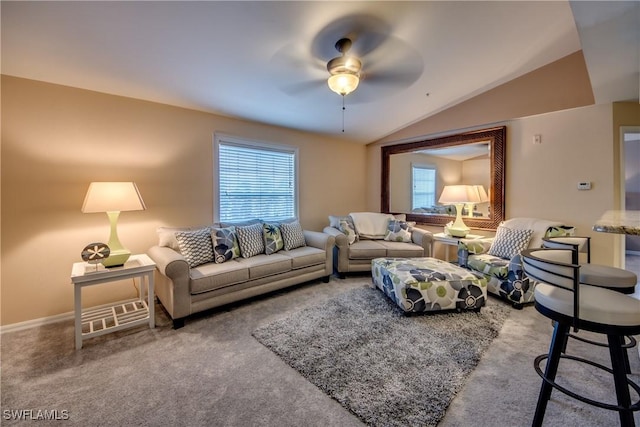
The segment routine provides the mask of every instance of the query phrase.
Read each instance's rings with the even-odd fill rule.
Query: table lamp
[[[473,186],[469,185],[449,185],[444,187],[443,191],[438,202],[442,204],[448,205],[452,204],[456,206],[456,219],[452,226],[447,227],[449,234],[454,237],[464,237],[468,234],[470,230],[464,223],[462,219],[462,211],[465,204],[470,203],[480,203],[480,196],[477,189]]]
[[[135,182],[92,182],[87,191],[82,208],[82,213],[106,212],[110,222],[110,235],[108,243],[110,250],[110,256],[102,261],[103,265],[107,268],[121,266],[126,262],[131,254],[129,250],[123,247],[118,237],[117,230],[117,221],[121,211],[145,210],[146,208]]]
[[[470,202],[466,204],[467,211],[469,217],[473,217],[475,206],[475,204],[488,202],[489,200],[487,193],[482,185],[473,185],[473,191],[476,192],[479,200],[478,202]]]

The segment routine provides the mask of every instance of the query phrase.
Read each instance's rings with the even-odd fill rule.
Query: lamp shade
[[[467,185],[449,185],[445,186],[439,199],[439,203],[444,204],[453,204],[476,203],[480,203],[481,201],[478,191],[475,186]]]
[[[141,210],[145,210],[146,207],[138,189],[134,182],[92,182],[87,191],[82,208],[83,213],[130,211]]]
[[[357,87],[359,83],[359,78],[357,74],[345,72],[343,73],[338,73],[330,76],[328,80],[328,85],[331,90],[336,93],[344,96],[354,91]]]
[[[478,203],[482,203],[490,201],[489,200],[489,198],[486,191],[485,192],[484,186],[480,185],[474,185],[475,188],[478,193],[480,200]]]

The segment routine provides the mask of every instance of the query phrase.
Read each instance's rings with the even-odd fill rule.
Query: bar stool
[[[632,404],[629,390],[630,386],[640,395],[640,386],[628,378],[625,362],[624,337],[640,333],[640,301],[622,293],[601,287],[582,284],[579,282],[581,266],[573,262],[574,250],[541,248],[539,249],[528,249],[522,252],[523,269],[526,275],[539,282],[535,289],[535,307],[538,312],[554,321],[554,330],[548,354],[537,356],[534,362],[534,368],[543,380],[532,426],[541,426],[544,418],[545,411],[553,389],[557,390],[584,403],[605,409],[618,411],[622,427],[635,426],[633,412],[640,409],[640,400]],[[561,359],[570,359],[581,363],[585,363],[613,374],[617,401],[617,405],[593,400],[565,388],[555,382],[558,366]],[[612,365],[612,369],[588,359],[563,354],[572,327],[575,333],[580,329],[606,335]],[[540,367],[540,363],[548,358],[544,373]]]
[[[637,276],[632,272],[622,269],[605,265],[591,264],[590,237],[574,236],[564,236],[560,237],[546,237],[542,239],[542,246],[546,248],[569,249],[573,250],[572,264],[581,264],[580,275],[580,283],[603,287],[626,294],[634,294],[637,281]],[[581,263],[580,256],[582,253],[586,259],[586,263]]]

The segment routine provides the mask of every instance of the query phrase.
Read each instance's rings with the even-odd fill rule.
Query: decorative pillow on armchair
[[[487,254],[506,259],[510,259],[517,255],[519,255],[521,251],[527,248],[533,234],[533,230],[515,229],[511,229],[500,225],[497,229],[496,235]]]
[[[233,226],[223,228],[212,228],[211,237],[213,245],[214,259],[215,263],[223,263],[226,261],[240,257],[240,250],[236,235],[236,228]]]
[[[412,237],[410,229],[410,225],[405,221],[395,220],[389,220],[387,231],[385,235],[384,240],[388,241],[403,242],[412,242]]]

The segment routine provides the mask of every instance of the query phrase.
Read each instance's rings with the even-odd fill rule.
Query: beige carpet
[[[195,316],[180,330],[173,330],[165,315],[157,308],[158,327],[152,331],[143,327],[86,341],[81,351],[75,351],[72,321],[1,335],[1,410],[68,410],[69,418],[63,425],[77,426],[126,425],[155,426],[362,426],[360,420],[312,384],[251,336],[253,330],[350,289],[368,286],[370,279],[365,275],[342,280],[334,278],[327,285],[318,281],[259,299]],[[533,358],[547,349],[551,332],[551,323],[529,307],[522,310],[512,310],[502,329],[467,380],[466,385],[454,398],[439,426],[530,426],[540,382],[532,367]],[[590,427],[619,424],[616,414],[554,394],[550,403],[544,425]],[[590,354],[607,363],[606,351],[571,342],[570,350]],[[592,391],[611,399],[611,383],[607,377],[592,383]],[[640,361],[637,355],[630,360],[635,379],[639,381]],[[567,373],[581,380],[593,376],[577,369]],[[14,422],[2,419],[2,425],[34,425],[33,421]]]

